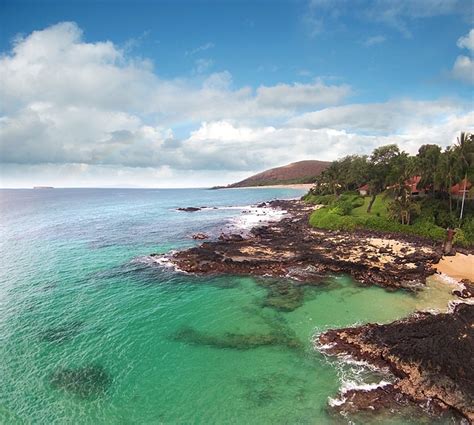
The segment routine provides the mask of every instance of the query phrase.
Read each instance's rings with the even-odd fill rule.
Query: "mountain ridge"
[[[250,187],[291,184],[313,183],[315,178],[331,164],[332,162],[315,160],[305,160],[295,162],[282,166],[272,168],[256,174],[238,182],[226,186],[227,188]]]

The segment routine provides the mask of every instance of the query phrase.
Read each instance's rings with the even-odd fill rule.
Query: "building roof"
[[[452,186],[451,189],[451,194],[456,196],[457,195],[462,195],[465,187],[467,192],[468,191],[472,188],[472,183],[467,179],[463,179],[458,183]]]
[[[358,188],[359,191],[363,190],[364,191],[368,191],[369,187],[368,183],[363,185]]]
[[[417,193],[419,192],[419,188],[418,190],[417,186],[421,180],[421,176],[414,176],[409,179],[405,181],[405,184],[410,187],[410,188],[411,193]]]

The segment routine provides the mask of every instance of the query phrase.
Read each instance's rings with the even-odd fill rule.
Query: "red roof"
[[[359,187],[358,191],[359,189],[359,191],[363,190],[364,191],[368,191],[369,187],[369,185],[367,184],[362,185],[364,186]]]
[[[465,187],[466,187],[466,191],[470,190],[471,186],[472,188],[472,183],[468,180],[467,179],[463,179],[458,183],[456,184],[451,187],[451,194],[456,195],[462,195]]]
[[[421,179],[421,176],[414,176],[409,179],[405,181],[405,184],[410,187],[411,193],[415,193],[419,192],[419,189],[417,187],[417,186]]]

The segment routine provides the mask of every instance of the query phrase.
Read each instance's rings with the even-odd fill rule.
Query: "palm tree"
[[[394,198],[388,207],[389,214],[393,219],[397,219],[403,224],[411,224],[411,217],[413,213],[418,214],[420,211],[420,206],[412,197],[412,187],[409,181],[414,174],[416,169],[416,159],[401,151],[392,161],[392,167],[388,176],[388,181],[391,185],[386,192]]]
[[[462,131],[457,139],[459,152],[460,152],[461,169],[464,171],[464,186],[461,207],[460,215],[459,220],[462,221],[464,209],[467,186],[468,171],[469,171],[473,163],[474,151],[473,147],[474,141],[473,135]]]
[[[388,173],[390,172],[391,164],[400,152],[398,146],[394,144],[377,147],[372,153],[367,169],[369,190],[372,196],[367,209],[367,213],[370,213],[376,198],[377,194],[382,192],[385,188],[387,184]]]

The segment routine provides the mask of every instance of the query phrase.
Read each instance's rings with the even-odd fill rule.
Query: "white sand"
[[[467,255],[458,253],[454,256],[447,256],[442,258],[439,263],[435,265],[436,270],[440,273],[447,275],[454,279],[458,280],[467,279],[474,281],[474,254]]]

